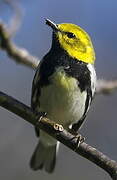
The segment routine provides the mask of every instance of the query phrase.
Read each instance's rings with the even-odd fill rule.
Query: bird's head
[[[77,59],[86,63],[89,63],[94,64],[95,58],[95,54],[93,46],[91,40],[89,36],[83,29],[78,26],[74,24],[62,23],[64,24],[56,24],[51,21],[48,19],[46,19],[46,24],[50,26],[53,30],[55,38],[59,43],[61,48],[63,48],[68,54],[70,56],[73,58]]]

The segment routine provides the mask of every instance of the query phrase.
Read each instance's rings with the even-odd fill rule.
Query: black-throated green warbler
[[[64,23],[65,24],[56,24],[51,21],[47,19],[46,24],[50,26],[53,30],[52,46],[50,50],[43,58],[37,69],[33,82],[32,91],[32,107],[33,111],[37,113],[42,112],[47,112],[47,117],[55,122],[62,125],[66,129],[72,128],[76,132],[78,131],[84,121],[85,118],[90,106],[92,99],[94,95],[96,83],[96,75],[94,67],[95,55],[93,47],[90,38],[86,32],[77,25]],[[32,169],[36,170],[44,168],[48,172],[52,172],[55,166],[57,149],[58,144],[57,140],[53,138],[46,133],[41,130],[38,133],[40,137],[39,142],[33,155],[30,164]]]

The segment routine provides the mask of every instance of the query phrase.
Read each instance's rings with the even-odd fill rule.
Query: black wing
[[[39,100],[40,92],[40,84],[39,79],[40,81],[39,73],[40,65],[39,65],[35,74],[32,85],[32,89],[31,102],[31,107],[35,114],[38,115],[39,111],[40,104]],[[39,129],[35,127],[35,131],[38,138],[39,136]]]

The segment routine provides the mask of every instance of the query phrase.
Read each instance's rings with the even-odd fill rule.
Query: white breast
[[[81,92],[79,87],[78,86],[78,82],[75,78],[69,77],[67,76],[62,68],[58,68],[56,72],[50,77],[50,81],[51,81],[50,85],[46,86],[44,86],[41,90],[41,95],[39,99],[40,103],[40,111],[48,112],[47,113],[48,117],[52,120],[58,123],[63,125],[64,127],[68,128],[69,125],[78,121],[83,115],[85,107],[86,95],[87,95],[85,91],[83,92]]]

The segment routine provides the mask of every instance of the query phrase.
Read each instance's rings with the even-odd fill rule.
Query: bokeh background
[[[86,30],[91,36],[96,52],[96,69],[98,78],[111,79],[117,79],[117,0],[74,0],[70,1],[66,0],[20,0],[19,3],[23,10],[22,24],[14,39],[16,44],[27,49],[32,54],[40,58],[47,52],[51,44],[51,29],[45,25],[44,18],[49,18],[57,23],[69,22],[77,24]],[[40,179],[47,180],[51,179],[52,180],[56,179],[67,180],[75,179],[88,180],[109,180],[110,178],[104,171],[87,160],[77,155],[63,145],[61,145],[55,171],[52,175],[49,175],[43,171],[33,172],[29,167],[29,160],[38,140],[36,137],[32,126],[15,115],[0,107],[0,179],[9,180],[21,179],[36,180]],[[88,115],[86,122],[80,132],[86,137],[86,142],[102,151],[111,158],[117,160],[117,93],[113,93],[112,95],[108,96],[99,95],[95,97],[92,107]],[[34,71],[30,68],[19,65],[12,61],[7,57],[6,53],[0,50],[0,90],[5,92],[30,106],[31,87]],[[7,23],[13,12],[4,4],[2,0],[0,0],[0,18]]]

